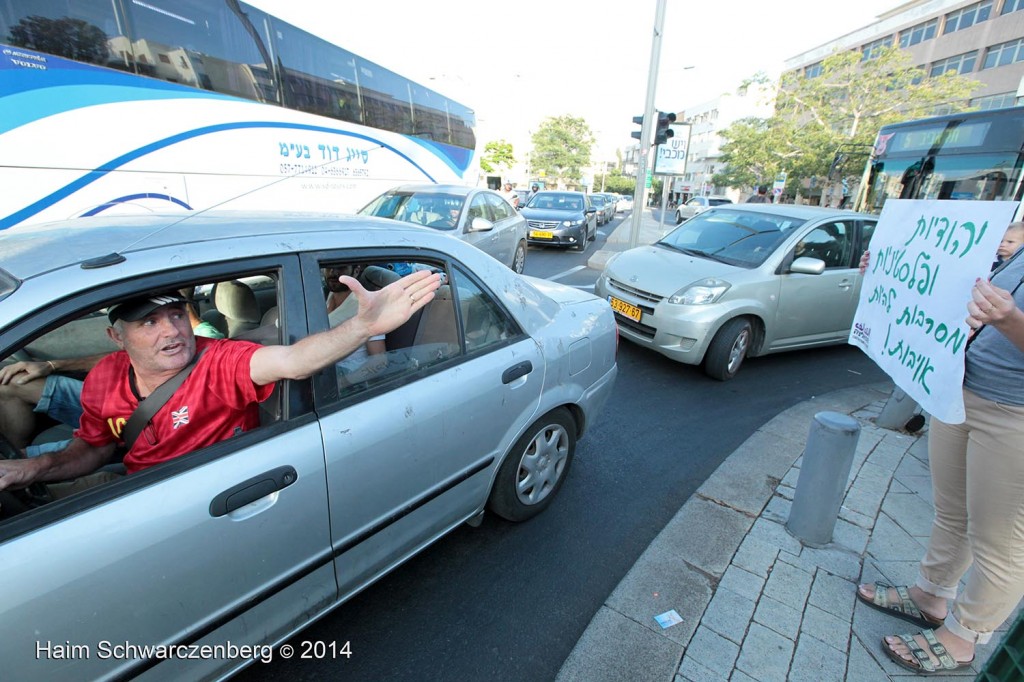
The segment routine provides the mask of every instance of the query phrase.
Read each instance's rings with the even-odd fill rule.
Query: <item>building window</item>
[[[988,48],[981,69],[987,69],[1010,64],[1020,61],[1024,61],[1024,38],[1023,38],[992,46]]]
[[[933,63],[928,76],[934,77],[939,76],[948,71],[953,71],[959,74],[971,73],[974,69],[978,53],[977,50],[951,57],[947,59],[939,61]]]
[[[804,70],[804,77],[808,79],[814,78],[820,76],[823,72],[822,62],[818,62],[807,66]]]
[[[1024,0],[1005,0],[1002,7],[1000,14],[1003,15],[1024,9]]]
[[[899,46],[903,49],[934,38],[937,32],[938,19],[936,18],[904,30],[899,33]]]
[[[956,31],[965,29],[990,18],[991,9],[993,0],[983,0],[985,1],[971,5],[950,13],[945,16],[945,23],[943,34],[948,34]]]
[[[1016,92],[1008,92],[974,99],[970,100],[969,105],[980,110],[987,110],[1011,107],[1016,105]]]
[[[890,35],[871,42],[865,45],[861,48],[862,52],[862,61],[866,61],[877,58],[882,48],[892,46],[892,36]]]

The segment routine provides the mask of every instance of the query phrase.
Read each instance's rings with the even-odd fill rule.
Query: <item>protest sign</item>
[[[975,279],[988,276],[997,248],[1017,206],[1017,202],[891,200],[886,201],[870,243],[870,263],[864,277],[849,342],[865,351],[900,387],[929,413],[947,423],[963,423],[965,416],[961,390],[964,371],[964,354],[970,330],[965,321]]]

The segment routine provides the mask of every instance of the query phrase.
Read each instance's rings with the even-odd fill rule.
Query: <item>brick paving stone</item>
[[[730,590],[719,588],[715,593],[700,622],[700,626],[709,628],[715,632],[738,644],[742,642],[755,608],[755,602]]]
[[[840,507],[839,518],[850,522],[860,527],[870,530],[874,524],[875,518],[852,510],[848,508],[845,505]]]
[[[741,544],[731,562],[733,566],[737,566],[763,578],[767,578],[769,570],[775,561],[778,551],[776,546],[749,535]]]
[[[852,638],[847,665],[846,679],[852,682],[891,682],[891,678],[885,673],[871,654],[865,648],[862,642],[856,638]]]
[[[785,552],[780,552],[780,559],[811,573],[818,569],[823,569],[833,574],[853,580],[860,574],[862,560],[860,556],[838,546],[834,545],[823,548],[817,548],[805,547],[799,555],[795,556]]]
[[[684,655],[683,664],[688,659],[710,670],[715,674],[726,677],[730,674],[740,650],[739,646],[704,626],[699,626]]]
[[[789,551],[794,554],[798,554],[801,548],[801,543],[794,537],[788,533],[782,524],[764,519],[758,519],[753,525],[748,536],[752,536],[769,543],[781,550]]]
[[[852,616],[855,598],[856,582],[827,572],[822,569],[816,572],[808,603],[850,623]]]
[[[870,517],[875,517],[877,514],[885,494],[885,488],[869,487],[863,486],[856,482],[854,486],[848,491],[843,501],[843,505],[852,510]]]
[[[684,656],[676,677],[676,682],[726,682],[728,678],[696,662],[690,657]]]
[[[895,443],[888,441],[882,441],[872,452],[867,459],[867,463],[885,470],[890,473],[897,469],[907,452],[909,444],[904,442],[902,443]]]
[[[786,637],[795,641],[799,633],[802,615],[801,610],[791,607],[767,596],[763,596],[757,605],[753,620],[771,629]]]
[[[801,633],[787,681],[791,682],[844,682],[846,678],[847,658],[846,654],[833,648],[813,637]],[[857,678],[849,678],[853,682]]]
[[[812,574],[780,559],[775,564],[763,590],[764,594],[792,607],[801,609],[808,596],[813,578]]]
[[[870,535],[868,530],[856,525],[842,519],[837,519],[836,523],[833,530],[832,542],[845,548],[859,555],[863,553],[869,539]]]
[[[784,524],[788,521],[792,504],[791,500],[784,497],[780,494],[776,494],[769,502],[765,509],[762,513],[761,517],[779,523]],[[782,490],[791,490],[789,489],[779,489]]]
[[[785,682],[788,673],[795,643],[760,624],[755,623],[751,625],[740,651],[739,657],[736,662],[736,667],[742,671],[762,682]]]
[[[874,557],[889,560],[919,560],[925,551],[925,545],[909,534],[884,513],[879,515],[867,546],[867,553]]]
[[[895,471],[895,476],[899,478],[906,476],[930,476],[930,472],[927,464],[919,460],[915,457],[904,457],[900,464]]]
[[[732,675],[730,678],[730,682],[759,682],[756,679],[749,676],[743,672],[738,670],[734,670]]]
[[[931,532],[934,509],[928,501],[915,494],[896,494],[890,493],[883,502],[882,511],[909,534],[926,542]]]
[[[736,566],[729,566],[719,583],[718,589],[728,589],[755,602],[760,598],[766,579]]]
[[[804,613],[801,628],[801,639],[805,635],[809,635],[832,647],[837,651],[845,653],[848,649],[851,623],[847,620],[839,618],[827,612],[809,604]]]

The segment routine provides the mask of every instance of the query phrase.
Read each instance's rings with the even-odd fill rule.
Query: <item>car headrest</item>
[[[228,318],[251,323],[259,323],[261,319],[261,312],[254,292],[245,284],[236,280],[217,283],[214,293],[214,306]]]
[[[368,266],[364,268],[360,278],[361,283],[369,290],[376,291],[401,278],[399,274],[387,268],[379,266]]]

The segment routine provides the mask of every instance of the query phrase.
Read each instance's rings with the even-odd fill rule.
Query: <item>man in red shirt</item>
[[[219,441],[258,425],[258,403],[270,396],[275,382],[284,379],[303,379],[343,358],[374,336],[397,328],[431,300],[440,284],[440,275],[419,270],[375,292],[368,292],[354,277],[340,277],[359,302],[357,314],[336,327],[286,346],[262,346],[242,341],[195,339],[182,298],[176,295],[147,295],[112,306],[108,314],[111,324],[107,334],[122,350],[106,357],[87,375],[82,395],[83,415],[80,425],[67,449],[29,459],[0,460],[0,490],[24,487],[36,482],[63,481],[87,475],[107,463],[122,437],[124,425],[141,400],[192,362],[198,351],[204,351],[191,374],[152,418],[124,459],[129,474]]]

